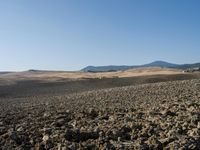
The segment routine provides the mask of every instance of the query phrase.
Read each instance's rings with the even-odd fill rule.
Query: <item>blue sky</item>
[[[18,71],[30,69],[63,70],[78,70],[88,65],[134,65],[148,63],[155,60],[162,60],[174,63],[189,63],[200,62],[200,0],[55,0],[0,0],[0,71],[10,70],[14,70]]]

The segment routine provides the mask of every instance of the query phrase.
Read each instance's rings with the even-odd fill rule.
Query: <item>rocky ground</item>
[[[12,97],[14,98],[4,97],[0,98],[0,149],[4,150],[21,149],[36,149],[41,150],[45,149],[60,150],[93,149],[183,149],[200,149],[200,79],[175,81],[137,85],[95,90],[76,92],[69,94],[51,95],[53,96],[43,95],[39,95],[23,97]]]

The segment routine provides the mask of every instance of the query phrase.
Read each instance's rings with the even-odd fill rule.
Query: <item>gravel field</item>
[[[63,94],[51,95],[35,95],[19,97],[0,97],[0,149],[4,150],[21,149],[36,149],[40,150],[44,149],[61,150],[92,149],[183,149],[200,149],[200,79],[193,80],[171,81],[167,82],[153,83],[131,86],[127,86],[103,89],[84,91]]]

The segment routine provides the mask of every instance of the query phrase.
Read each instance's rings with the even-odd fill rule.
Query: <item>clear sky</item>
[[[135,65],[147,63],[156,60],[162,60],[174,63],[189,63],[200,62],[200,0],[0,0],[0,71],[11,70],[43,69],[52,70],[78,70],[88,65]]]

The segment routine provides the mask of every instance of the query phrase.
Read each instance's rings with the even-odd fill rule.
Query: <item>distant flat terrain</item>
[[[6,73],[0,74],[0,81],[6,81],[10,82],[11,83],[16,81],[27,80],[36,80],[51,81],[55,81],[65,79],[69,79],[73,80],[91,78],[114,78],[119,77],[117,78],[132,77],[140,76],[159,75],[166,75],[179,74],[183,74],[182,70],[175,69],[161,68],[157,67],[154,67],[150,68],[144,68],[132,69],[124,71],[108,72],[98,72],[94,73],[88,72],[83,72],[79,71],[75,72],[55,71],[30,71],[18,72]]]
[[[93,90],[104,89],[118,87],[151,83],[163,82],[181,80],[200,79],[200,73],[183,73],[182,70],[173,69],[159,68],[153,67],[155,68],[141,68],[124,71],[112,72],[89,73],[87,72],[76,72],[42,71],[32,71],[9,73],[0,75],[0,97],[20,97],[40,95],[46,95],[50,96],[51,95],[68,94],[81,92]]]

